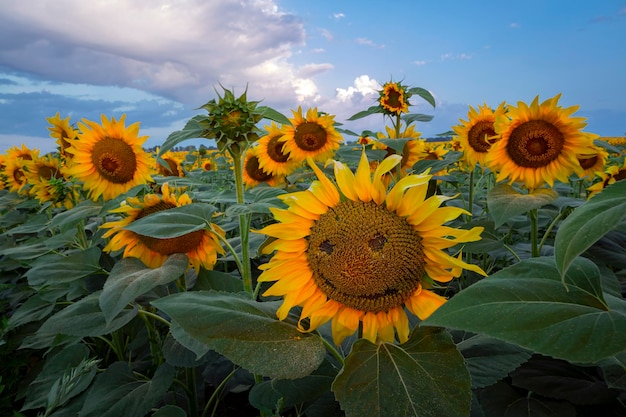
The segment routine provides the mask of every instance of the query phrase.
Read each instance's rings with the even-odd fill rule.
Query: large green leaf
[[[194,203],[186,205],[159,211],[134,221],[124,228],[142,235],[158,238],[174,238],[200,230],[206,227],[209,223],[215,210],[214,206],[204,203]]]
[[[94,245],[93,247],[67,255],[55,254],[48,254],[40,257],[33,262],[31,267],[26,273],[29,285],[33,286],[50,285],[69,282],[76,280],[101,271],[103,271],[99,264],[99,260],[101,255],[101,249]]]
[[[615,228],[626,219],[626,181],[619,181],[607,187],[600,193],[589,200],[583,205],[575,209],[560,225],[555,238],[555,257],[559,271],[564,275],[574,259],[590,247],[607,233]]]
[[[423,88],[419,87],[413,87],[408,90],[408,93],[413,94],[415,94],[419,96],[428,102],[435,109],[436,105],[435,99],[431,93],[427,90]]]
[[[518,215],[526,213],[533,209],[539,208],[554,202],[558,199],[558,194],[555,190],[546,188],[540,188],[526,194],[519,193],[511,186],[507,184],[498,184],[487,194],[487,203],[489,211],[495,222],[495,228],[499,227],[512,217]]]
[[[98,336],[110,333],[120,328],[129,322],[137,313],[137,309],[128,309],[121,312],[114,319],[106,321],[104,314],[99,305],[99,297],[102,293],[99,291],[89,295],[59,311],[44,322],[37,332],[40,336],[60,334],[79,337]]]
[[[89,217],[97,215],[102,211],[102,205],[89,200],[85,200],[69,210],[56,214],[52,219],[50,223],[50,229],[58,227],[63,232],[75,227],[79,223]]]
[[[8,328],[13,329],[27,323],[43,319],[49,315],[55,308],[55,303],[44,299],[37,293],[21,304],[9,318],[8,323]]]
[[[187,140],[199,138],[210,138],[210,133],[201,122],[206,119],[206,115],[196,115],[188,121],[182,130],[172,132],[166,139],[161,146],[159,152],[159,157],[179,144]]]
[[[156,371],[153,378],[149,381],[138,379],[128,364],[124,362],[115,362],[97,377],[86,398],[82,409],[79,414],[80,417],[140,417],[146,415],[162,398],[169,389],[175,374],[175,368],[167,364],[161,365]]]
[[[148,268],[139,260],[135,258],[125,258],[116,263],[106,281],[99,299],[99,303],[108,324],[131,302],[137,297],[160,285],[168,284],[179,278],[185,271],[188,265],[188,257],[184,254],[171,254],[160,268]]]
[[[598,268],[589,260],[578,258],[574,261],[563,282],[552,257],[528,259],[502,270],[462,290],[432,314],[422,325],[441,326],[488,335],[539,353],[574,362],[596,362],[626,349],[626,316],[620,309],[610,308],[603,296]]]
[[[294,325],[276,319],[277,302],[257,302],[244,295],[212,291],[194,291],[174,294],[151,303],[164,312],[189,335],[208,348],[218,352],[249,371],[274,378],[294,379],[308,375],[319,366],[325,355],[323,343],[317,335],[300,333]]]
[[[523,390],[516,389],[502,382],[500,382],[484,389],[479,392],[480,403],[486,416],[509,417],[576,417],[577,415],[575,407],[567,402],[545,398],[537,395],[532,395]]]
[[[470,411],[471,390],[470,377],[462,357],[448,333],[444,329],[424,328],[416,328],[412,334],[409,341],[402,345],[387,343],[374,344],[362,339],[357,341],[345,361],[344,367],[333,383],[332,389],[347,417],[393,417],[426,416],[438,417],[467,416]]]

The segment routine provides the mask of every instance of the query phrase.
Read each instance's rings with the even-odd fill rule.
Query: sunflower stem
[[[239,214],[239,223],[241,246],[241,257],[239,265],[240,267],[240,273],[242,277],[244,290],[250,294],[253,294],[250,259],[249,254],[249,227],[248,214]],[[245,204],[243,174],[243,160],[245,153],[244,151],[238,152],[231,151],[231,156],[233,157],[234,165],[235,184],[237,201],[238,204]]]
[[[529,211],[529,215],[531,226],[531,257],[539,257],[538,234],[538,210],[539,209],[535,208]]]
[[[469,177],[469,186],[468,203],[468,207],[467,211],[469,212],[469,215],[466,215],[467,221],[468,223],[471,219],[473,214],[474,188],[474,175],[475,167],[470,170]]]

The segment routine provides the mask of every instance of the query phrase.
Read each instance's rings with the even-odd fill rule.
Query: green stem
[[[206,403],[201,417],[206,417],[207,413],[208,413],[209,407],[217,398],[223,388],[226,384],[234,375],[238,368],[235,368],[234,370],[227,375],[215,389],[211,396],[207,401]]]
[[[541,240],[539,244],[538,252],[540,253],[543,246],[548,236],[553,228],[559,220],[563,217],[564,213],[565,212],[559,212],[559,213],[551,223],[548,227]]]
[[[339,362],[342,368],[344,364],[344,359],[343,355],[339,352],[333,344],[320,335],[319,335],[325,347],[338,362]]]
[[[468,205],[468,212],[470,213],[467,217],[467,221],[469,222],[472,216],[473,212],[474,190],[474,175],[475,167],[470,170],[469,177],[469,184]]]
[[[529,211],[529,215],[531,226],[531,257],[539,257],[538,234],[538,209],[536,208]]]
[[[249,253],[249,215],[244,213],[239,215],[239,223],[241,246],[241,253],[240,272],[242,277],[244,290],[250,294],[253,294],[252,280],[251,275],[251,267]],[[237,201],[238,204],[245,204],[244,192],[243,171],[243,163],[245,152],[232,152],[231,156],[233,157],[234,163],[235,184]]]
[[[147,317],[150,317],[159,321],[169,327],[171,326],[170,322],[169,322],[164,318],[156,314],[149,311],[143,309],[139,309],[137,314],[143,315]]]
[[[158,366],[163,363],[164,359],[161,349],[160,333],[155,328],[153,324],[149,319],[148,315],[144,314],[138,314],[144,322],[147,331],[152,361],[155,366]],[[138,311],[145,311],[141,307]]]
[[[186,368],[186,383],[188,388],[189,402],[189,411],[191,417],[197,417],[198,413],[197,406],[196,377],[196,368]]]

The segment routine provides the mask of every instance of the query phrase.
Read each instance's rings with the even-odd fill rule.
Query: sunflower
[[[595,152],[593,153],[582,155],[578,155],[577,158],[581,167],[583,170],[582,175],[579,176],[582,178],[593,178],[598,172],[602,172],[608,158],[608,152],[604,149],[595,145],[594,147]]]
[[[269,126],[265,126],[267,134],[259,139],[254,147],[254,150],[259,162],[259,167],[265,171],[278,176],[291,174],[302,162],[291,159],[289,153],[284,152],[285,143],[279,140],[283,135],[282,129],[273,122]]]
[[[5,167],[3,173],[5,177],[5,186],[10,192],[14,192],[23,195],[28,195],[28,183],[24,168],[24,160],[20,158],[9,158],[7,157],[5,161]]]
[[[96,200],[101,196],[107,201],[124,193],[134,186],[152,181],[150,171],[154,164],[153,158],[141,148],[148,136],[138,136],[139,130],[138,122],[125,128],[125,114],[117,121],[113,116],[110,120],[102,114],[102,125],[85,119],[79,125],[80,130],[79,140],[73,141],[71,147],[66,150],[73,155],[72,164],[66,173],[83,182],[83,187],[88,190],[91,198]]]
[[[558,105],[560,94],[539,104],[537,95],[530,106],[520,101],[517,107],[509,106],[507,114],[498,116],[494,124],[496,134],[502,137],[492,145],[485,159],[485,164],[497,173],[497,181],[509,179],[509,184],[519,180],[529,189],[539,188],[544,182],[552,187],[555,180],[567,182],[570,175],[575,172],[580,175],[583,171],[576,156],[594,153],[593,140],[599,136],[581,131],[586,125],[584,117],[570,117],[580,106],[564,108]]]
[[[246,187],[249,188],[256,186],[262,183],[265,183],[271,186],[276,186],[284,181],[284,175],[276,175],[270,172],[265,171],[264,169],[260,167],[260,161],[253,148],[248,148],[244,157],[243,170],[243,181]]]
[[[198,271],[200,267],[211,270],[217,261],[217,254],[223,254],[224,250],[217,235],[224,237],[226,233],[217,225],[213,224],[211,230],[203,229],[173,238],[157,238],[141,235],[123,228],[135,221],[152,213],[186,205],[192,202],[187,194],[176,195],[170,191],[168,183],[164,183],[161,187],[162,195],[152,194],[145,195],[142,200],[136,197],[130,197],[118,208],[109,212],[126,215],[120,220],[104,223],[101,228],[110,229],[102,237],[111,239],[105,247],[103,251],[110,252],[124,249],[123,257],[134,257],[139,259],[147,266],[153,268],[159,267],[164,263],[168,256],[174,253],[184,253],[188,256],[190,264]]]
[[[618,181],[626,179],[626,157],[621,167],[617,165],[611,165],[606,167],[604,171],[597,171],[596,174],[601,180],[587,188],[589,198],[601,191],[608,186]]]
[[[262,250],[265,255],[275,252],[270,261],[260,266],[259,282],[276,282],[262,295],[285,297],[277,313],[279,319],[284,320],[293,307],[302,306],[298,327],[303,331],[311,331],[331,320],[334,343],[339,345],[345,337],[353,334],[362,322],[363,337],[371,341],[393,341],[396,336],[401,343],[407,341],[410,329],[406,309],[423,320],[447,300],[429,289],[435,285],[434,281],[447,282],[460,275],[463,268],[485,275],[480,268],[448,254],[446,249],[460,243],[479,240],[483,227],[461,230],[442,225],[467,211],[456,207],[439,207],[448,197],[436,195],[425,199],[430,175],[406,175],[389,190],[383,185],[382,177],[401,162],[400,155],[391,155],[380,163],[372,176],[368,159],[364,151],[355,174],[344,164],[334,160],[335,185],[316,165],[312,159],[307,160],[318,179],[306,190],[279,196],[288,205],[287,209],[270,209],[277,222],[257,231],[272,238]]]
[[[166,176],[170,176],[183,177],[185,173],[184,174],[183,163],[185,162],[186,152],[178,152],[168,151],[159,157],[162,161],[155,161],[156,171],[159,175]]]
[[[379,103],[385,114],[396,115],[403,113],[408,113],[409,109],[409,105],[406,87],[397,82],[390,81],[384,84],[382,88],[379,92]]]
[[[404,143],[400,167],[405,171],[412,169],[413,165],[426,156],[425,147],[425,142],[420,139],[421,133],[416,131],[414,126],[408,126],[397,135],[395,129],[388,126],[386,126],[386,135],[380,131],[377,134],[378,139],[382,139],[386,138],[393,139],[410,139]],[[383,149],[387,151],[387,156],[395,154],[395,150],[382,143],[378,142],[373,147],[373,149]],[[400,124],[400,130],[402,127]]]
[[[472,168],[477,164],[484,168],[485,157],[491,146],[498,138],[495,132],[494,125],[496,117],[504,115],[506,111],[505,102],[503,102],[493,111],[486,103],[481,106],[479,105],[477,110],[470,106],[467,121],[460,119],[461,124],[451,127],[458,137],[459,145],[463,150],[465,159],[469,167]]]
[[[54,207],[64,207],[68,209],[72,208],[78,200],[79,194],[74,185],[68,182],[63,174],[63,164],[59,157],[55,154],[47,154],[42,157],[36,159],[32,161],[25,161],[24,172],[27,181],[30,186],[29,193],[36,198],[42,203],[49,202]]]
[[[284,142],[284,146],[281,151],[290,155],[291,159],[298,162],[302,162],[310,157],[317,161],[325,161],[333,156],[335,152],[343,141],[343,137],[334,129],[334,116],[328,115],[319,115],[316,108],[310,108],[306,113],[306,117],[303,117],[302,108],[299,106],[297,111],[292,111],[294,117],[290,119],[291,124],[283,125],[282,129],[283,135],[278,141]]]
[[[51,124],[48,128],[51,137],[55,138],[58,146],[60,155],[65,158],[71,158],[71,154],[67,153],[67,149],[71,146],[73,141],[77,138],[78,132],[69,124],[70,116],[62,120],[58,111],[55,116],[47,118],[45,119]]]

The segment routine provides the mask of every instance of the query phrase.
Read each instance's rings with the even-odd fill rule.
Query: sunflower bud
[[[259,101],[248,101],[245,92],[237,99],[234,95],[230,90],[224,88],[224,97],[218,95],[218,100],[213,99],[201,107],[207,110],[209,113],[206,120],[208,132],[211,138],[215,139],[218,147],[221,151],[228,150],[236,154],[241,154],[248,145],[259,138],[257,124],[263,117],[261,112],[256,107]]]

